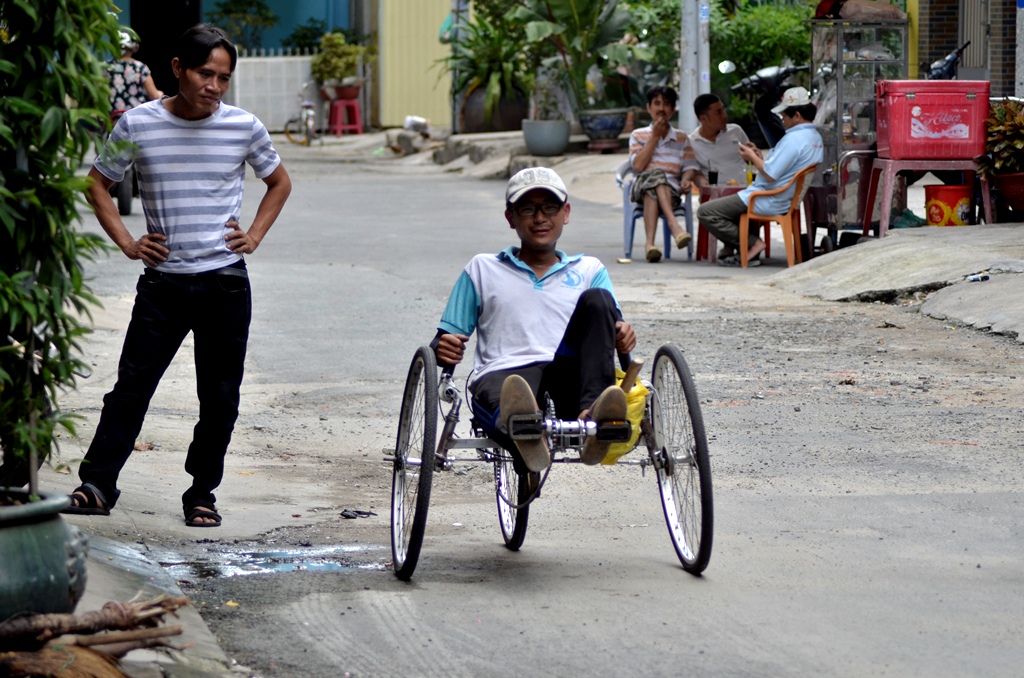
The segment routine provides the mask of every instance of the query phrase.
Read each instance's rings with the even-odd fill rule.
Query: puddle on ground
[[[161,568],[177,581],[205,579],[261,574],[293,572],[337,572],[355,570],[385,570],[383,563],[368,563],[356,555],[381,550],[381,546],[355,545],[333,547],[263,551],[218,551],[210,550],[204,555],[186,555],[166,553],[160,559]]]

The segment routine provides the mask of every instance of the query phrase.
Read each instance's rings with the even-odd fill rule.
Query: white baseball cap
[[[779,105],[771,109],[773,113],[780,114],[786,109],[792,106],[801,106],[812,103],[809,93],[804,87],[795,87],[786,90]]]
[[[507,204],[515,204],[523,195],[534,189],[544,189],[556,196],[560,202],[567,202],[567,190],[561,178],[552,169],[540,167],[522,169],[511,177],[508,183],[505,196]]]

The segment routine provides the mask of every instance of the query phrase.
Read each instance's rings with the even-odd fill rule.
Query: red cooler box
[[[877,151],[879,157],[893,159],[965,159],[985,154],[986,120],[989,114],[990,82],[957,80],[950,81],[930,80],[884,80],[877,83]]]

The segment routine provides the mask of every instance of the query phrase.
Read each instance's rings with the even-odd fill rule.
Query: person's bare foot
[[[766,248],[766,245],[764,241],[758,238],[749,248],[747,254],[747,262],[757,258]]]

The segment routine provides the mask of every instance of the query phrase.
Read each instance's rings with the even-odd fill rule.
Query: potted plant
[[[353,99],[357,97],[362,82],[359,76],[359,65],[366,62],[371,58],[370,47],[349,43],[342,32],[325,33],[319,42],[319,51],[311,58],[311,75],[321,86],[321,91],[325,92],[328,99]]]
[[[0,98],[0,382],[0,554],[0,620],[21,612],[71,612],[84,589],[84,537],[58,515],[70,503],[66,495],[41,493],[36,475],[37,466],[54,452],[58,427],[73,431],[73,417],[59,409],[60,392],[75,385],[75,372],[85,366],[77,355],[77,342],[87,331],[81,320],[95,300],[85,283],[81,262],[104,248],[103,240],[76,227],[89,179],[76,175],[97,132],[109,119],[109,85],[98,53],[119,54],[119,28],[106,0],[37,0],[31,3],[6,3],[0,21],[0,58],[7,66],[0,75],[4,96]]]
[[[533,89],[533,100],[534,112],[533,119],[522,119],[522,129],[527,150],[530,154],[540,156],[553,156],[562,154],[568,146],[570,137],[570,122],[562,112],[559,102],[559,92],[554,75],[548,71],[543,71],[537,75]]]
[[[983,177],[993,182],[998,192],[999,200],[1010,207],[1016,212],[1024,212],[1024,103],[1007,98],[991,104],[990,115],[987,120],[986,156],[979,158],[979,171]]]
[[[528,40],[532,42],[547,41],[554,46],[555,56],[547,60],[549,65],[557,64],[575,113],[584,130],[591,139],[614,139],[622,132],[629,110],[630,96],[626,78],[616,70],[634,59],[650,58],[649,49],[626,42],[627,29],[630,25],[629,10],[617,0],[521,0],[507,14],[510,20],[524,26]]]
[[[452,44],[452,54],[439,61],[444,72],[451,73],[453,92],[463,95],[459,118],[461,122],[460,131],[469,133],[518,130],[528,110],[526,91],[529,81],[524,54],[527,44],[522,30],[512,26],[493,22],[482,14],[456,27],[456,38]]]

